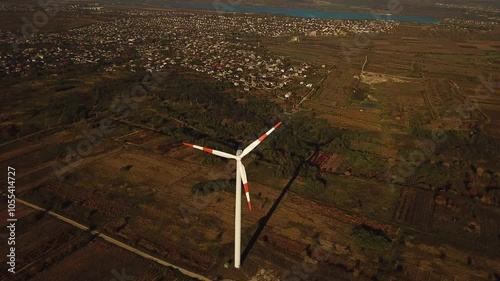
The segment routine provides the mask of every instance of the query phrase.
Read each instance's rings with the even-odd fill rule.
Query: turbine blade
[[[240,162],[242,161],[238,161],[238,164],[240,168],[240,173],[244,188],[248,206],[250,211],[252,210],[252,208],[250,198],[248,183],[247,178],[246,171],[244,165]]]
[[[249,153],[256,147],[266,138],[277,128],[283,123],[281,122],[280,122],[277,124],[263,135],[243,150],[242,154],[239,156],[242,158]]]
[[[182,143],[186,146],[194,148],[209,153],[225,158],[230,159],[236,159],[238,158],[234,155],[216,150],[215,150],[208,148],[202,147],[200,146],[187,143]]]

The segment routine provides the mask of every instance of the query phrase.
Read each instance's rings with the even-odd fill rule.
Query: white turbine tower
[[[224,158],[236,160],[236,180],[235,225],[235,240],[234,263],[235,268],[240,268],[241,250],[241,183],[243,182],[247,203],[251,212],[252,209],[249,192],[246,172],[245,168],[241,161],[241,159],[251,152],[255,148],[278,127],[283,123],[281,121],[259,138],[243,150],[238,150],[235,155],[199,146],[187,143],[184,143],[184,145],[207,152]]]

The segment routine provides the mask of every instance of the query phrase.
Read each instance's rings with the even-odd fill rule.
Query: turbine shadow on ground
[[[243,264],[252,248],[257,241],[261,233],[267,224],[269,220],[274,213],[284,197],[297,177],[301,169],[304,164],[304,161],[301,161],[295,170],[293,175],[274,203],[270,209],[264,217],[259,221],[259,225],[257,229],[248,243],[248,244],[242,253],[241,260],[241,264]]]

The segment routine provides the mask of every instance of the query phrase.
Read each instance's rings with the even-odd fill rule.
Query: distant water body
[[[365,13],[355,13],[330,11],[308,10],[276,8],[256,7],[240,6],[220,5],[209,5],[185,3],[172,3],[170,4],[166,4],[167,7],[188,8],[210,10],[220,10],[232,12],[262,13],[269,14],[273,14],[304,18],[332,19],[347,20],[374,20],[378,19],[385,20],[390,20],[402,22],[428,23],[433,24],[439,23],[441,21],[435,18],[393,15],[388,14],[386,15],[376,15]]]

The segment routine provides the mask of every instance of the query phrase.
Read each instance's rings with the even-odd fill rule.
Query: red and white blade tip
[[[263,141],[275,130],[283,123],[281,122],[278,123],[270,129],[264,134],[243,150],[243,151],[240,156],[242,158],[248,154],[249,153]]]
[[[260,137],[258,138],[258,142],[262,142],[265,139],[276,129],[283,123],[281,122],[278,123],[272,128]]]
[[[252,210],[251,202],[250,197],[249,189],[248,184],[246,181],[246,175],[243,179],[242,177],[243,181],[243,185],[248,206],[250,211]]]
[[[182,143],[186,146],[200,150],[209,153],[225,158],[230,159],[236,159],[236,156],[233,155],[228,153],[216,150],[213,150],[213,149],[187,143]]]

